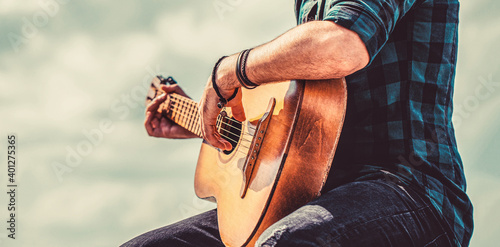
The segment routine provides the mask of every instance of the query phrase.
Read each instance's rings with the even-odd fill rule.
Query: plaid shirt
[[[427,196],[443,220],[455,234],[455,245],[460,246],[468,246],[473,227],[472,214],[472,205],[465,192],[466,186],[462,163],[457,148],[452,121],[452,100],[457,52],[458,15],[459,5],[458,0],[296,0],[296,13],[298,24],[313,20],[329,20],[356,32],[364,42],[370,56],[370,63],[366,68],[347,77],[348,95],[347,113],[343,130],[337,152],[326,189],[347,182],[378,177],[392,178],[409,186],[415,186]]]

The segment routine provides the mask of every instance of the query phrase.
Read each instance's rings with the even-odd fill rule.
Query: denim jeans
[[[333,189],[279,221],[267,229],[258,239],[256,246],[330,246],[335,247],[364,246],[452,246],[452,233],[447,229],[430,204],[423,196],[413,190],[390,181],[380,180],[371,180],[367,181],[352,182]],[[221,241],[217,226],[216,210],[212,210],[167,226],[145,233],[129,241],[121,246],[139,246],[143,247],[172,246],[178,247],[189,246],[224,246]]]

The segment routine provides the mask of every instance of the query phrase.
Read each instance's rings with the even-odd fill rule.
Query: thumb
[[[181,95],[184,96],[188,97],[185,93],[179,86],[180,85],[175,84],[173,85],[161,85],[161,89],[166,93],[168,94],[172,93],[176,93]]]
[[[165,91],[167,93],[175,92],[175,87],[178,85],[161,85],[161,90]]]
[[[242,101],[238,101],[235,105],[231,107],[231,111],[234,118],[239,121],[242,122],[245,120],[246,120],[246,118],[243,106]]]

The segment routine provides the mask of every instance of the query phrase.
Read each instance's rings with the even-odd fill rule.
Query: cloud
[[[2,15],[11,14],[9,15],[18,14],[16,15],[30,13],[39,9],[40,7],[35,0],[29,0],[22,3],[24,4],[19,4],[19,2],[14,0],[2,0],[4,1],[0,1],[0,14]]]
[[[293,1],[244,1],[220,19],[211,1],[164,1],[145,2],[123,1],[118,7],[115,2],[94,0],[84,2],[70,1],[16,53],[8,42],[1,42],[0,71],[0,129],[5,137],[7,132],[16,132],[20,138],[19,149],[20,216],[20,233],[23,237],[16,244],[20,246],[70,246],[76,242],[84,246],[115,246],[138,234],[208,209],[214,205],[201,203],[194,197],[193,186],[194,172],[200,140],[174,141],[149,138],[141,125],[144,112],[142,99],[129,103],[127,99],[138,85],[152,76],[148,69],[174,76],[194,99],[198,99],[214,63],[218,57],[266,42],[294,26]],[[495,233],[499,230],[494,220],[499,218],[494,209],[500,206],[497,168],[493,167],[499,158],[496,152],[481,153],[481,141],[492,147],[499,134],[493,131],[498,125],[498,92],[488,100],[481,101],[479,107],[457,129],[458,142],[465,162],[469,184],[469,193],[476,208],[476,230],[472,246],[494,246]],[[484,15],[484,6],[497,6],[497,1],[483,0],[475,3],[463,2],[455,103],[463,103],[479,83],[478,78],[492,74],[494,81],[499,79],[498,68],[499,63],[494,53],[495,42],[500,35],[495,21],[497,8],[493,7]],[[58,181],[51,166],[53,162],[65,163],[68,148],[74,148],[87,138],[83,131],[99,128],[99,121],[110,118],[113,127],[72,172],[66,174],[62,183]],[[0,1],[1,33],[20,32],[23,17],[31,18],[41,9],[36,0],[27,3],[11,0]],[[127,112],[114,112],[111,107],[117,102],[126,108]],[[5,201],[5,195],[0,193],[0,202]]]
[[[476,173],[472,172],[467,175],[469,186],[468,193],[474,205],[474,216],[475,226],[471,246],[496,246],[498,243],[496,236],[500,230],[500,226],[497,224],[497,220],[500,219],[500,214],[497,209],[500,204],[500,182],[497,175],[491,175],[487,173]]]

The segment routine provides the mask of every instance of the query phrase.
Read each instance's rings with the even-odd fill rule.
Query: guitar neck
[[[163,115],[177,124],[201,138],[202,136],[200,125],[201,124],[199,115],[198,110],[198,103],[191,99],[174,93],[169,95],[166,101],[161,105],[160,109]]]
[[[199,137],[203,138],[201,130],[201,123],[198,109],[199,109],[197,102],[187,97],[172,92],[163,103],[159,107],[158,112],[167,118]],[[146,98],[146,104],[149,104],[152,100],[165,92],[159,88],[163,85],[175,83],[175,81],[170,77],[166,79],[160,76],[153,78],[150,89]],[[225,115],[218,114],[216,125],[217,131],[222,135],[226,135],[230,133],[220,132],[229,127],[233,128],[236,122],[241,128],[241,123],[229,118]],[[231,121],[235,123],[232,124],[228,124],[227,121]]]

